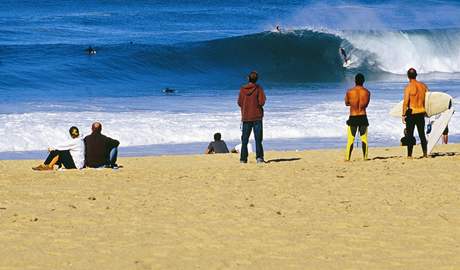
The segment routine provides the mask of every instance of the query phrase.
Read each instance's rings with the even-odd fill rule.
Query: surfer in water
[[[93,48],[91,47],[93,46],[89,46],[85,51],[86,51],[88,55],[94,55],[96,54],[96,50]]]
[[[423,157],[427,157],[427,140],[425,134],[425,117],[426,113],[425,104],[425,95],[428,91],[428,87],[423,83],[416,80],[417,74],[416,70],[414,68],[410,68],[407,72],[409,82],[404,91],[404,98],[402,112],[403,112],[402,121],[406,126],[407,134],[410,143],[407,146],[407,155],[410,159],[412,157],[413,147],[415,144],[414,129],[416,126],[419,135],[423,152]]]
[[[347,56],[346,52],[344,48],[341,47],[340,46],[339,51],[343,59],[344,63],[344,64],[348,64],[349,60],[349,58]]]
[[[282,31],[282,30],[280,26],[281,25],[277,25],[275,29],[276,32],[281,33]]]
[[[359,73],[355,77],[355,82],[356,86],[352,89],[348,90],[345,96],[345,105],[350,107],[350,114],[349,118],[347,122],[348,128],[347,135],[348,133],[348,138],[346,152],[346,161],[350,160],[353,148],[353,144],[355,140],[356,133],[359,131],[362,145],[363,157],[364,160],[367,160],[368,154],[368,137],[367,139],[369,125],[367,117],[366,109],[370,101],[370,94],[369,90],[363,87],[365,79],[363,74]]]
[[[164,89],[163,88],[163,93],[168,94],[174,94],[176,92],[175,89],[174,89],[167,87]]]

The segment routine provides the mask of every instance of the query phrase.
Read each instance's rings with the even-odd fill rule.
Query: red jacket
[[[242,122],[262,120],[263,116],[264,116],[263,107],[266,101],[266,97],[263,89],[260,85],[252,83],[248,83],[247,85],[241,87],[238,100],[238,104],[241,108]]]

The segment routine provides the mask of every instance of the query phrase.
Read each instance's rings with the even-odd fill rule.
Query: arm
[[[69,150],[74,149],[77,145],[75,141],[79,139],[71,139],[64,141],[57,145],[55,145],[49,148],[56,150]]]
[[[205,149],[205,154],[211,154],[213,151],[212,141],[208,146],[206,150]]]
[[[240,88],[240,90],[238,100],[237,102],[239,107],[242,107],[243,97],[242,96],[242,92]]]
[[[113,139],[109,137],[107,137],[107,144],[109,147],[110,148],[118,147],[120,143],[119,142],[118,140]]]
[[[344,101],[346,106],[350,106],[350,104],[348,96],[348,91],[345,96]]]
[[[409,87],[406,87],[404,93],[404,98],[402,110],[402,116],[405,117],[405,114],[408,108],[410,96],[409,94],[410,92]]]
[[[365,104],[365,107],[363,108],[367,108],[370,102],[371,93],[368,91],[367,92],[368,96],[367,94],[367,100]]]
[[[258,102],[259,106],[264,106],[266,101],[266,97],[264,91],[262,87],[258,86],[259,87],[258,98]]]

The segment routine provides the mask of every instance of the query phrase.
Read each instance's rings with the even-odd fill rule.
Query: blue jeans
[[[263,159],[264,157],[264,153],[262,144],[263,136],[263,127],[262,120],[256,120],[258,121],[253,121],[243,122],[242,131],[242,138],[241,136],[242,143],[240,159],[242,161],[247,161],[248,154],[248,150],[247,145],[249,141],[249,138],[251,134],[251,131],[254,130],[254,135],[256,147],[256,158],[259,159]]]
[[[110,164],[108,165],[112,166],[116,165],[118,152],[118,148],[117,147],[113,147],[115,148],[112,148],[109,155],[109,158]]]

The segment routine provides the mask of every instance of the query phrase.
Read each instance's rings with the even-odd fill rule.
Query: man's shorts
[[[348,126],[353,127],[365,127],[369,126],[368,119],[367,120],[367,115],[361,115],[359,116],[350,116],[347,122],[346,122]]]

